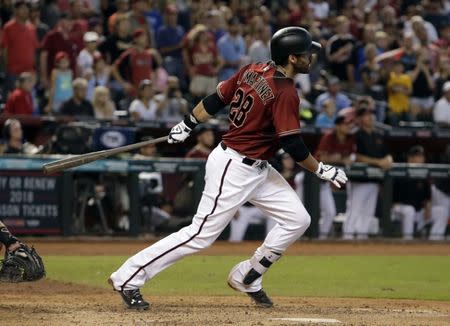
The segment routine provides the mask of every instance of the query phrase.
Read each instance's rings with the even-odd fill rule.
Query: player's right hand
[[[174,126],[171,130],[168,137],[168,143],[172,144],[175,143],[180,143],[185,141],[189,136],[192,129],[187,126],[184,121],[181,121],[181,122]]]
[[[320,162],[317,170],[315,173],[318,177],[324,180],[332,182],[337,188],[341,188],[341,184],[345,184],[348,180],[346,175],[344,171],[336,167],[330,165],[326,165],[321,162]]]

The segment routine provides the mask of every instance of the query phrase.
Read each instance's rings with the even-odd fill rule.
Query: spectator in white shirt
[[[248,54],[251,62],[253,63],[260,62],[266,62],[270,60],[270,49],[271,29],[270,25],[261,26],[257,32],[257,39],[250,45]]]
[[[129,108],[129,111],[132,119],[136,121],[149,120],[155,120],[161,111],[162,107],[154,98],[154,91],[152,81],[148,79],[144,79],[139,83],[137,98],[133,100]]]
[[[411,32],[415,34],[416,36],[415,41],[416,45],[420,43],[414,31],[421,27],[419,26],[422,25],[426,30],[429,42],[434,42],[438,40],[438,34],[435,27],[429,22],[424,20],[421,16],[413,16],[410,20],[406,21],[404,27],[404,35],[406,35]]]
[[[93,69],[94,60],[94,56],[101,54],[97,49],[99,39],[99,35],[95,32],[89,31],[84,34],[83,39],[85,44],[85,48],[79,53],[77,60],[77,67],[79,76],[84,76],[88,70]]]
[[[180,89],[179,80],[176,76],[168,76],[168,86],[165,92],[162,93],[155,96],[154,99],[161,108],[158,118],[163,121],[170,122],[176,122],[182,119],[185,115],[189,114],[189,106],[187,100],[183,98],[182,93]]]
[[[433,114],[434,118],[434,120],[437,124],[445,126],[450,126],[450,81],[448,81],[444,83],[442,90],[443,94],[441,98],[435,103]]]
[[[315,19],[318,20],[323,20],[328,18],[329,14],[330,7],[328,1],[320,0],[311,0],[308,5],[309,7],[312,11]]]

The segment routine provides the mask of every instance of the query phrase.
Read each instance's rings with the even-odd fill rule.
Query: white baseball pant
[[[447,214],[450,218],[450,196],[447,194],[438,189],[435,185],[431,185],[431,195],[432,205],[435,206],[441,206],[447,209]]]
[[[114,288],[118,290],[127,290],[142,287],[144,283],[177,261],[188,255],[195,253],[209,246],[214,242],[234,216],[239,207],[248,201],[259,208],[277,223],[267,235],[263,244],[255,252],[253,257],[238,264],[233,268],[228,281],[235,288],[244,292],[256,292],[262,288],[262,277],[258,278],[250,284],[243,284],[245,275],[252,269],[256,269],[263,274],[267,268],[257,263],[261,261],[274,263],[286,249],[303,234],[310,224],[310,217],[296,193],[278,172],[264,161],[257,161],[252,167],[242,163],[243,156],[229,148],[223,150],[219,144],[210,155],[206,163],[205,180],[205,188],[192,224],[162,239],[131,257],[116,271],[111,276]]]
[[[334,198],[332,192],[331,186],[329,182],[321,182],[320,187],[319,200],[320,210],[319,233],[319,239],[326,239],[329,235],[332,227],[333,221],[336,215],[336,207]],[[301,172],[296,175],[294,180],[296,185],[296,191],[299,196],[299,198],[303,199],[304,189],[304,172]]]
[[[322,182],[320,186],[320,205],[321,217],[319,225],[319,239],[324,239],[328,237],[330,233],[333,223],[333,221],[336,215],[336,207],[334,198],[332,192],[331,186],[329,182]]]
[[[261,222],[265,223],[266,231],[266,236],[277,223],[272,219],[268,218],[259,208],[252,206],[243,206],[239,208],[237,216],[232,219],[230,225],[230,233],[229,242],[239,242],[243,241],[246,232],[248,228],[249,224],[260,224]]]
[[[439,206],[443,207],[446,212],[447,218],[447,224],[450,217],[450,195],[447,194],[438,189],[436,186],[432,185],[431,189],[432,193],[431,194],[432,206]]]
[[[358,239],[367,239],[369,233],[371,218],[375,213],[379,188],[378,183],[372,183],[351,182],[347,183],[348,205],[346,213],[347,217],[343,225],[343,239],[353,239],[355,232]]]
[[[417,223],[417,228],[420,230],[428,224],[432,224],[429,235],[429,240],[440,240],[444,239],[444,234],[446,230],[448,219],[448,214],[447,209],[443,206],[431,206],[431,216],[429,220],[425,220],[425,215],[424,208],[417,212],[412,205],[402,204],[395,204],[392,209],[394,221],[398,217],[402,223],[402,239],[409,240],[413,239],[414,231],[414,224]]]

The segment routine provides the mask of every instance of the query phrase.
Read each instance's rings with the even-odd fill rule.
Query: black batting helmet
[[[288,27],[281,29],[274,34],[271,40],[270,47],[272,60],[277,64],[283,65],[287,63],[287,59],[291,54],[296,55],[307,54],[320,51],[321,47],[320,43],[312,41],[311,34],[306,29],[299,27]]]

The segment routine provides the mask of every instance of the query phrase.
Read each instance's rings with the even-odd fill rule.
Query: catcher
[[[1,220],[0,222],[0,241],[5,247],[5,255],[4,260],[0,260],[0,282],[11,282],[34,281],[41,279],[45,276],[45,268],[42,259],[33,247],[30,248],[26,245],[20,242],[17,238],[13,236]]]

